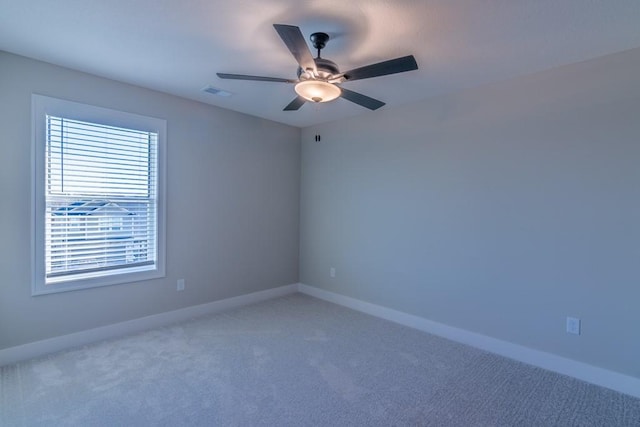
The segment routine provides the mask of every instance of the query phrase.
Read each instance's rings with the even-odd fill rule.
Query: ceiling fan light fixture
[[[317,58],[314,58],[299,27],[291,25],[273,24],[274,28],[298,64],[297,71],[298,80],[275,77],[259,76],[239,74],[216,73],[219,78],[241,80],[283,83],[293,83],[297,96],[282,111],[297,111],[307,102],[319,103],[332,101],[339,97],[371,110],[375,110],[384,106],[384,102],[347,89],[337,85],[350,81],[365,79],[416,70],[418,66],[413,54],[360,67],[341,73],[338,66],[334,61],[321,57],[320,52],[326,45],[330,36],[326,33],[313,33],[310,37],[314,47],[318,50]]]
[[[322,80],[305,80],[295,84],[295,90],[298,95],[311,102],[328,102],[338,98],[341,94],[341,89],[335,85]]]

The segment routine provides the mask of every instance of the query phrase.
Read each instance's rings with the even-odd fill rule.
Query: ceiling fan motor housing
[[[334,75],[340,74],[339,69],[336,63],[330,60],[323,58],[318,57],[314,59],[318,73],[318,76],[313,76],[309,73],[299,67],[297,73],[298,77],[302,80],[310,79],[318,77],[322,79],[330,79]]]
[[[317,75],[314,75],[306,70],[304,70],[300,67],[298,68],[297,75],[300,80],[309,80],[313,79],[329,80],[335,75],[340,74],[339,69],[336,63],[330,60],[320,57],[320,52],[326,45],[330,37],[327,33],[318,32],[311,34],[310,39],[313,45],[317,50],[318,54],[314,61],[316,65]]]

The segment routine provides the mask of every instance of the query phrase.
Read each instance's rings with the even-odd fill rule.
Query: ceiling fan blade
[[[413,55],[403,57],[389,60],[357,68],[343,73],[346,80],[354,80],[363,79],[398,73],[419,69]]]
[[[385,103],[381,101],[375,99],[356,92],[345,89],[341,87],[341,97],[371,110],[375,110],[385,105]]]
[[[237,74],[217,73],[217,77],[224,79],[247,80],[255,81],[274,82],[290,83],[294,83],[297,81],[288,79],[280,78],[259,76],[243,75]]]
[[[306,101],[305,99],[300,96],[297,96],[296,98],[285,107],[283,111],[295,111],[299,109]]]
[[[312,69],[315,75],[317,72],[316,64],[302,33],[299,27],[295,26],[278,24],[273,24],[275,29],[302,69],[307,70]]]

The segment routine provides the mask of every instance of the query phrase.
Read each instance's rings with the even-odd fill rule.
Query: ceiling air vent
[[[228,97],[232,95],[231,93],[215,87],[209,85],[203,88],[202,91],[211,94],[223,97]]]

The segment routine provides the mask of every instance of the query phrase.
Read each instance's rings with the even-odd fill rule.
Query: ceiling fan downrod
[[[321,58],[321,51],[326,45],[330,37],[327,33],[321,32],[315,32],[310,35],[310,39],[312,43],[313,47],[317,49],[317,58]]]

